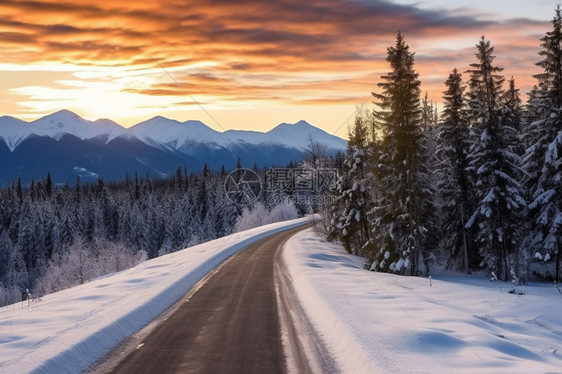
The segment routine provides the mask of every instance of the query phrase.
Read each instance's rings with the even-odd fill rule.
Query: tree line
[[[49,175],[38,182],[32,181],[29,186],[23,186],[19,180],[6,188],[0,189],[0,306],[19,301],[27,288],[34,295],[42,295],[85,282],[105,274],[125,269],[142,261],[231,233],[242,211],[241,207],[228,199],[224,191],[225,172],[212,172],[207,166],[200,173],[188,175],[185,169],[178,168],[176,174],[166,179],[152,179],[147,176],[127,178],[123,181],[110,183],[100,179],[96,183],[81,184],[79,177],[74,186],[54,186]]]
[[[342,164],[341,177],[335,193],[336,202],[324,211],[326,236],[330,239],[340,241],[348,252],[364,256],[370,270],[417,275],[427,273],[435,266],[469,273],[476,270],[485,270],[504,280],[525,281],[530,277],[562,281],[560,250],[562,239],[562,17],[559,5],[551,22],[553,28],[540,39],[541,45],[537,64],[543,71],[535,76],[537,82],[524,106],[513,77],[506,82],[501,68],[495,64],[494,47],[483,35],[476,45],[475,60],[464,73],[454,68],[444,83],[442,111],[439,116],[426,95],[421,99],[420,78],[414,67],[415,58],[401,32],[397,34],[395,45],[389,47],[386,60],[391,67],[378,84],[379,93],[373,93],[375,108],[371,111],[361,110],[350,129],[347,154]]]

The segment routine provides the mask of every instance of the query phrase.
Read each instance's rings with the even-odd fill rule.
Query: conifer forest
[[[539,40],[541,48],[536,64],[542,72],[534,76],[536,83],[524,105],[514,77],[507,79],[502,74],[503,67],[495,65],[494,44],[483,35],[477,42],[469,70],[461,72],[454,67],[444,81],[441,114],[420,89],[421,79],[415,69],[415,57],[400,31],[387,53],[388,73],[383,75],[373,96],[375,110],[361,110],[350,129],[347,154],[342,164],[341,176],[336,193],[336,203],[323,211],[325,232],[329,239],[340,241],[348,252],[366,257],[366,267],[372,270],[411,275],[428,275],[435,269],[466,272],[484,272],[493,278],[520,283],[532,279],[562,281],[560,249],[562,241],[562,14],[559,6],[551,22],[552,28]]]

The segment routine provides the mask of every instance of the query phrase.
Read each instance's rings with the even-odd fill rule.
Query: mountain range
[[[23,183],[29,183],[32,178],[41,179],[49,172],[55,183],[73,183],[79,175],[81,180],[90,181],[101,177],[107,180],[122,180],[127,173],[160,177],[171,175],[179,166],[191,172],[199,171],[205,163],[217,170],[224,166],[227,170],[234,168],[239,157],[243,166],[250,167],[284,166],[290,162],[300,161],[308,148],[311,140],[324,145],[327,152],[332,154],[346,149],[346,141],[328,133],[303,121],[292,124],[283,123],[267,132],[232,130],[221,132],[212,129],[202,122],[193,120],[182,122],[158,116],[126,129],[110,119],[89,121],[68,110],[62,110],[30,122],[26,122],[10,116],[0,116],[0,185],[6,185],[20,177]]]

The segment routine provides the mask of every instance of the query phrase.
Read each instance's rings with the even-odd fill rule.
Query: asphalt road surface
[[[305,227],[301,227],[276,234],[256,243],[229,259],[213,274],[183,303],[170,315],[145,336],[135,342],[135,348],[113,368],[101,369],[116,373],[287,373],[287,364],[282,339],[274,272],[282,245],[293,235]],[[307,361],[306,356],[293,347],[296,341],[291,348],[293,360]],[[307,362],[296,362],[295,366],[298,372],[310,372],[310,367]],[[295,328],[289,327],[293,336]]]

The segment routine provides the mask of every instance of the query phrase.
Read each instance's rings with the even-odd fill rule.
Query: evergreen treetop
[[[533,76],[538,80],[540,88],[547,92],[552,104],[557,108],[562,108],[562,11],[559,4],[555,11],[555,15],[551,22],[553,27],[541,40],[543,50],[538,53],[543,59],[535,64],[544,70],[540,73]]]

